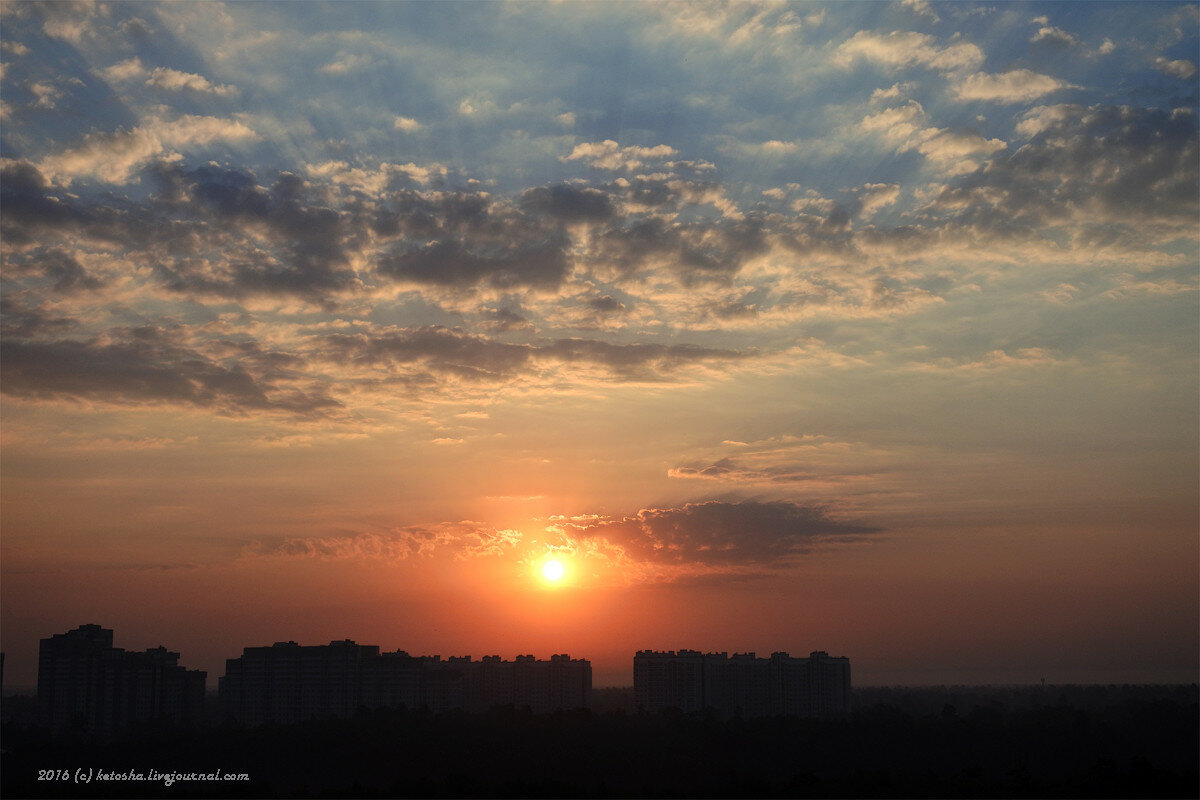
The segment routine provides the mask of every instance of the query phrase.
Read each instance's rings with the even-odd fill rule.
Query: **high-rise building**
[[[850,709],[850,661],[844,657],[831,657],[824,651],[813,652],[808,658],[794,658],[783,652],[774,653],[770,659],[757,658],[755,653],[728,654],[724,652],[703,654],[692,650],[674,651],[638,651],[634,659],[635,705],[650,712],[673,708],[689,713],[706,709],[728,716],[757,717],[782,714],[811,717],[845,713]]]
[[[403,651],[380,653],[377,646],[358,645],[348,640],[321,646],[302,646],[292,642],[245,648],[241,657],[227,660],[226,673],[218,685],[227,716],[249,725],[319,718],[351,716],[355,709],[392,707],[425,708],[435,712],[459,709],[475,712],[499,705],[512,705],[539,713],[590,706],[591,662],[559,654],[544,662],[526,654],[511,662],[490,655],[477,662],[470,657],[412,656]]]
[[[301,646],[294,642],[278,642],[268,647],[247,647],[240,658],[226,660],[226,675],[219,682],[220,692],[227,714],[248,724],[258,724],[269,721],[285,723],[312,718],[349,716],[362,701],[363,661],[379,657],[379,647],[358,645],[349,640],[331,642],[328,646]]]
[[[113,631],[94,624],[87,624],[40,641],[38,680],[38,701],[43,722],[56,733],[71,731],[86,735],[109,735],[139,722],[166,721],[179,725],[195,725],[202,720],[206,672],[186,669],[178,664],[179,654],[160,647],[136,653],[113,647]]]

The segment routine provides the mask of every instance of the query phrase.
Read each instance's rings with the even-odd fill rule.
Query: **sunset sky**
[[[1195,681],[1200,667],[1197,68],[1200,22],[1196,3],[903,3],[4,3],[0,20],[3,285],[0,605],[6,686],[35,684],[37,640],[88,622],[115,629],[118,647],[167,646],[215,680],[243,646],[345,639],[418,654],[590,657],[597,685],[631,684],[634,650],[683,648],[848,655],[858,684]],[[546,581],[541,568],[552,557],[565,567],[561,581]]]

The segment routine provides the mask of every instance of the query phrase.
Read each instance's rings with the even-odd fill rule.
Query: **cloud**
[[[525,317],[511,309],[503,308],[496,309],[488,308],[481,312],[482,320],[478,323],[485,331],[504,332],[529,331],[535,330],[535,325]]]
[[[1046,367],[1063,363],[1056,353],[1046,348],[1038,347],[1018,348],[1012,354],[1000,349],[989,351],[977,360],[970,361],[945,358],[933,363],[917,365],[917,369],[925,371],[991,372],[1016,368]]]
[[[737,502],[710,501],[687,504],[681,507],[644,509],[629,517],[559,525],[572,537],[584,540],[599,538],[619,548],[633,561],[673,565],[701,564],[726,566],[763,565],[786,562],[822,543],[855,539],[880,529],[840,522],[830,516],[828,507],[820,505],[803,505],[782,501],[747,501]]]
[[[615,208],[610,196],[600,190],[589,188],[579,188],[564,184],[554,186],[533,188],[525,191],[521,198],[522,207],[565,221],[602,221],[612,218],[615,214]]]
[[[407,246],[386,255],[378,261],[378,273],[395,280],[435,286],[468,288],[484,285],[506,290],[520,288],[554,288],[566,279],[569,267],[565,239],[548,237],[507,242],[491,241],[480,243],[454,238],[437,240],[418,247]]]
[[[57,101],[64,97],[66,93],[61,87],[46,82],[31,82],[24,88],[35,98],[33,107],[45,110],[51,110],[55,108]]]
[[[792,490],[826,490],[855,483],[871,483],[879,472],[893,469],[896,459],[895,454],[822,435],[784,435],[751,442],[724,442],[721,449],[668,469],[667,476],[677,480],[705,481],[739,485],[779,488],[788,487]]]
[[[240,121],[206,116],[185,115],[173,120],[152,119],[129,130],[88,134],[80,146],[43,158],[37,167],[53,184],[68,185],[76,179],[89,178],[116,184],[125,184],[132,180],[136,169],[157,158],[177,159],[172,149],[209,145],[218,141],[242,141],[259,139],[259,134]]]
[[[411,162],[400,164],[381,162],[377,168],[355,167],[344,161],[328,161],[320,163],[307,165],[306,171],[310,176],[327,179],[334,183],[368,195],[381,195],[400,185],[416,183],[424,186],[447,175],[447,168],[437,162],[421,165]]]
[[[962,79],[953,89],[958,99],[970,101],[974,100],[1007,103],[1027,102],[1065,88],[1074,89],[1081,88],[1060,80],[1025,69],[1019,69],[999,74],[976,73]]]
[[[998,139],[987,139],[974,130],[959,130],[925,127],[926,115],[923,107],[915,101],[910,100],[903,106],[887,109],[864,117],[860,125],[863,130],[880,136],[900,152],[915,150],[936,163],[953,175],[974,171],[979,165],[974,159],[988,157],[1006,148],[1006,143]]]
[[[437,377],[492,383],[503,382],[569,367],[597,369],[608,378],[620,381],[657,382],[669,379],[686,366],[742,360],[752,354],[716,348],[648,343],[618,344],[595,340],[573,338],[541,341],[533,344],[515,344],[440,326],[422,326],[359,334],[330,334],[321,338],[317,348],[324,358],[356,370],[379,368],[392,371],[391,376],[425,383]]]
[[[104,284],[86,270],[70,252],[56,248],[52,248],[33,254],[28,260],[20,261],[11,258],[7,265],[13,272],[26,274],[37,273],[53,281],[52,286],[53,290],[59,293],[72,293],[82,290],[93,290],[101,288]]]
[[[101,70],[101,74],[106,80],[118,82],[136,79],[145,74],[145,69],[139,58],[132,57]]]
[[[1117,276],[1117,286],[1105,292],[1104,297],[1111,299],[1119,299],[1134,294],[1169,295],[1197,292],[1195,278],[1183,282],[1170,278],[1165,278],[1157,280],[1148,280],[1143,277],[1126,273]]]
[[[1038,228],[1058,224],[1108,224],[1130,229],[1136,225],[1138,236],[1194,234],[1197,211],[1198,150],[1197,120],[1190,110],[1173,111],[1116,106],[1055,105],[1032,108],[1020,117],[1017,132],[1031,139],[1008,156],[990,161],[988,167],[943,190],[933,204],[956,209],[960,220],[991,226],[1018,225]]]
[[[919,33],[894,31],[885,35],[860,30],[852,37],[838,46],[834,56],[834,63],[843,66],[849,66],[860,59],[879,64],[891,69],[914,66],[919,66],[946,72],[951,72],[976,67],[984,61],[984,55],[976,45],[966,42],[957,42],[940,47],[933,36]]]
[[[896,83],[887,89],[875,89],[870,98],[872,102],[880,102],[888,100],[896,100],[910,93],[917,87],[915,83]]]
[[[31,51],[29,47],[17,41],[6,40],[0,43],[0,51],[9,52],[16,56],[21,57],[28,55]]]
[[[232,247],[206,258],[196,253],[157,263],[156,270],[171,291],[235,297],[266,293],[288,294],[322,301],[353,284],[354,272],[346,266],[348,258],[343,240],[346,232],[341,213],[308,197],[308,184],[293,173],[281,173],[270,188],[259,185],[254,174],[210,165],[191,170],[163,164],[154,174],[164,190],[160,197],[213,223],[209,233],[215,243],[227,236],[235,236]],[[263,234],[279,250],[272,252],[250,244],[252,239]]]
[[[623,276],[660,269],[677,276],[685,286],[690,287],[706,283],[728,284],[749,260],[769,250],[763,221],[757,217],[714,223],[668,224],[659,217],[625,221],[608,227],[595,238],[592,260],[598,265]]]
[[[1186,59],[1174,60],[1170,60],[1160,57],[1155,60],[1155,67],[1160,71],[1169,76],[1185,80],[1189,79],[1196,74],[1197,69],[1194,63]]]
[[[901,5],[910,9],[916,14],[929,17],[932,22],[936,23],[940,21],[939,17],[930,5],[929,0],[902,0]]]
[[[934,131],[926,130],[915,148],[928,158],[936,160],[960,162],[973,156],[988,156],[1007,148],[1006,143],[998,139],[986,139],[977,132],[968,130],[938,130]],[[973,168],[973,162],[968,162]]]
[[[805,150],[807,144],[809,149],[816,147],[815,143],[806,143],[799,141],[784,141],[776,139],[767,140],[762,142],[746,142],[737,140],[730,137],[722,137],[723,141],[717,148],[722,154],[759,160],[764,159],[777,159],[796,155]]]
[[[1044,44],[1064,48],[1076,47],[1079,43],[1077,38],[1072,34],[1059,28],[1049,25],[1046,17],[1039,17],[1034,19],[1034,23],[1040,23],[1040,27],[1031,38],[1031,42]]]
[[[27,306],[14,300],[9,296],[0,297],[0,334],[12,340],[59,336],[79,326],[78,321],[69,317],[55,316],[43,308]]]
[[[519,531],[508,529],[497,529],[479,522],[463,521],[423,526],[409,526],[388,531],[338,535],[288,538],[255,542],[244,549],[243,557],[293,557],[326,560],[375,561],[393,562],[413,558],[427,558],[446,553],[458,559],[504,554],[519,544],[523,537]]]
[[[897,184],[871,183],[860,187],[856,192],[858,203],[858,211],[864,217],[869,217],[882,208],[895,204],[899,198],[901,187]]]
[[[76,45],[81,44],[86,35],[90,33],[97,17],[108,13],[106,5],[84,0],[69,0],[69,2],[38,4],[34,6],[43,19],[43,30],[47,36],[64,40]]]
[[[34,244],[41,235],[56,231],[107,239],[116,242],[125,232],[119,222],[120,212],[109,205],[90,205],[68,195],[63,197],[54,195],[41,173],[34,165],[24,161],[5,159],[0,162],[0,225],[5,243],[11,246],[26,246]]]
[[[728,49],[752,46],[761,48],[799,30],[805,25],[815,26],[820,24],[823,12],[811,15],[802,20],[793,8],[784,3],[725,2],[717,3],[657,4],[654,8],[662,16],[664,24],[653,29],[656,38],[698,38],[719,42],[722,47]]]
[[[661,161],[677,154],[677,150],[664,144],[651,147],[635,146],[622,147],[614,140],[605,140],[600,142],[583,143],[576,145],[570,154],[562,158],[563,162],[577,160],[586,161],[592,168],[611,171],[630,171],[642,168],[648,161]]]
[[[141,265],[172,293],[235,298],[272,294],[296,297],[328,305],[335,296],[356,286],[346,241],[354,226],[366,225],[320,203],[303,180],[290,173],[281,173],[271,186],[260,186],[254,174],[210,165],[190,171],[176,164],[157,162],[148,171],[160,190],[139,203],[109,199],[96,202],[48,186],[35,166],[22,162],[5,162],[0,183],[1,225],[6,244],[28,247],[36,243],[72,242],[72,248],[84,243],[130,265]]]
[[[861,127],[866,131],[878,133],[891,142],[905,144],[917,133],[923,129],[925,113],[920,103],[911,100],[902,106],[889,108],[862,118]]]
[[[393,126],[396,130],[400,130],[406,132],[412,132],[417,130],[422,126],[419,122],[412,118],[401,116],[397,116],[394,121]]]
[[[343,51],[337,54],[333,61],[327,63],[318,68],[318,72],[330,75],[345,75],[380,63],[375,57],[364,54],[347,53]]]
[[[297,388],[280,379],[273,381],[254,376],[243,363],[222,364],[194,349],[179,344],[161,328],[147,327],[113,332],[106,337],[87,340],[26,341],[8,338],[0,343],[0,390],[13,397],[43,399],[82,399],[124,404],[172,404],[241,413],[252,411],[277,411],[304,416],[322,415],[339,405],[318,387]]]
[[[150,74],[145,84],[170,91],[188,91],[225,97],[237,95],[238,91],[236,87],[225,85],[215,85],[201,75],[179,71],[174,69],[162,67],[156,67]]]

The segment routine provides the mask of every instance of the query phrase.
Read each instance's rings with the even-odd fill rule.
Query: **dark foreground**
[[[477,715],[396,710],[362,712],[357,718],[248,729],[221,723],[200,731],[143,730],[111,743],[53,740],[18,714],[5,713],[1,778],[3,798],[48,797],[1129,797],[1195,797],[1199,796],[1200,711],[1195,687],[1070,687],[1003,689],[857,689],[857,711],[843,719],[722,720],[673,714],[650,716],[633,713],[622,690],[599,690],[595,710],[536,716],[506,707]]]

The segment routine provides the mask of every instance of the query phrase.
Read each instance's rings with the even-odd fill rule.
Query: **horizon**
[[[533,655],[539,660],[546,660],[552,655],[567,655],[574,659],[593,661],[586,654],[550,652],[544,654],[517,652],[512,653],[480,652],[420,653],[408,650],[403,647],[390,649],[386,646],[342,637],[325,642],[298,642],[291,640],[278,640],[268,643],[243,645],[241,652],[222,660],[222,668],[216,672],[186,662],[180,651],[179,665],[189,670],[200,669],[206,673],[206,693],[217,693],[217,679],[225,674],[224,661],[241,658],[245,650],[253,648],[268,648],[281,644],[297,644],[303,647],[325,646],[347,642],[354,644],[378,647],[380,654],[402,652],[417,658],[466,658],[479,661],[486,656],[498,655],[506,662],[522,655]],[[993,682],[971,683],[935,682],[927,683],[871,683],[853,679],[858,672],[853,658],[845,654],[829,653],[833,656],[850,658],[852,688],[885,688],[1024,687],[1145,685],[1194,685],[1198,680],[1160,681],[1051,681],[1044,676],[1025,682]],[[608,669],[604,674],[606,683],[597,683],[597,672],[593,664],[593,689],[616,689],[633,688],[632,671],[633,655],[629,656],[628,682],[622,683],[610,682],[621,670]],[[738,651],[726,649],[700,651],[706,654],[755,655],[762,657],[779,652],[796,657],[804,657],[805,653],[779,650],[757,651]],[[6,665],[3,693],[15,695],[37,694],[37,684],[14,684],[7,679],[8,670]],[[157,647],[164,647],[170,652],[179,652],[166,643],[141,647],[130,647],[119,644],[114,632],[114,648],[131,652],[140,652]],[[672,650],[661,648],[639,648],[638,652],[675,652],[694,649],[677,647]],[[96,624],[104,628],[102,623],[79,623],[75,628],[85,625]],[[886,671],[868,671],[871,675],[886,674]],[[807,653],[824,652],[818,649]]]
[[[3,4],[0,8],[0,419],[0,640],[7,683],[35,684],[38,640],[98,618],[128,651],[163,645],[214,676],[245,642],[356,640],[415,653],[566,653],[591,660],[597,685],[628,685],[633,652],[648,647],[847,655],[866,685],[1182,684],[1200,676],[1200,89],[1200,7],[1194,2],[569,3],[459,2]]]

